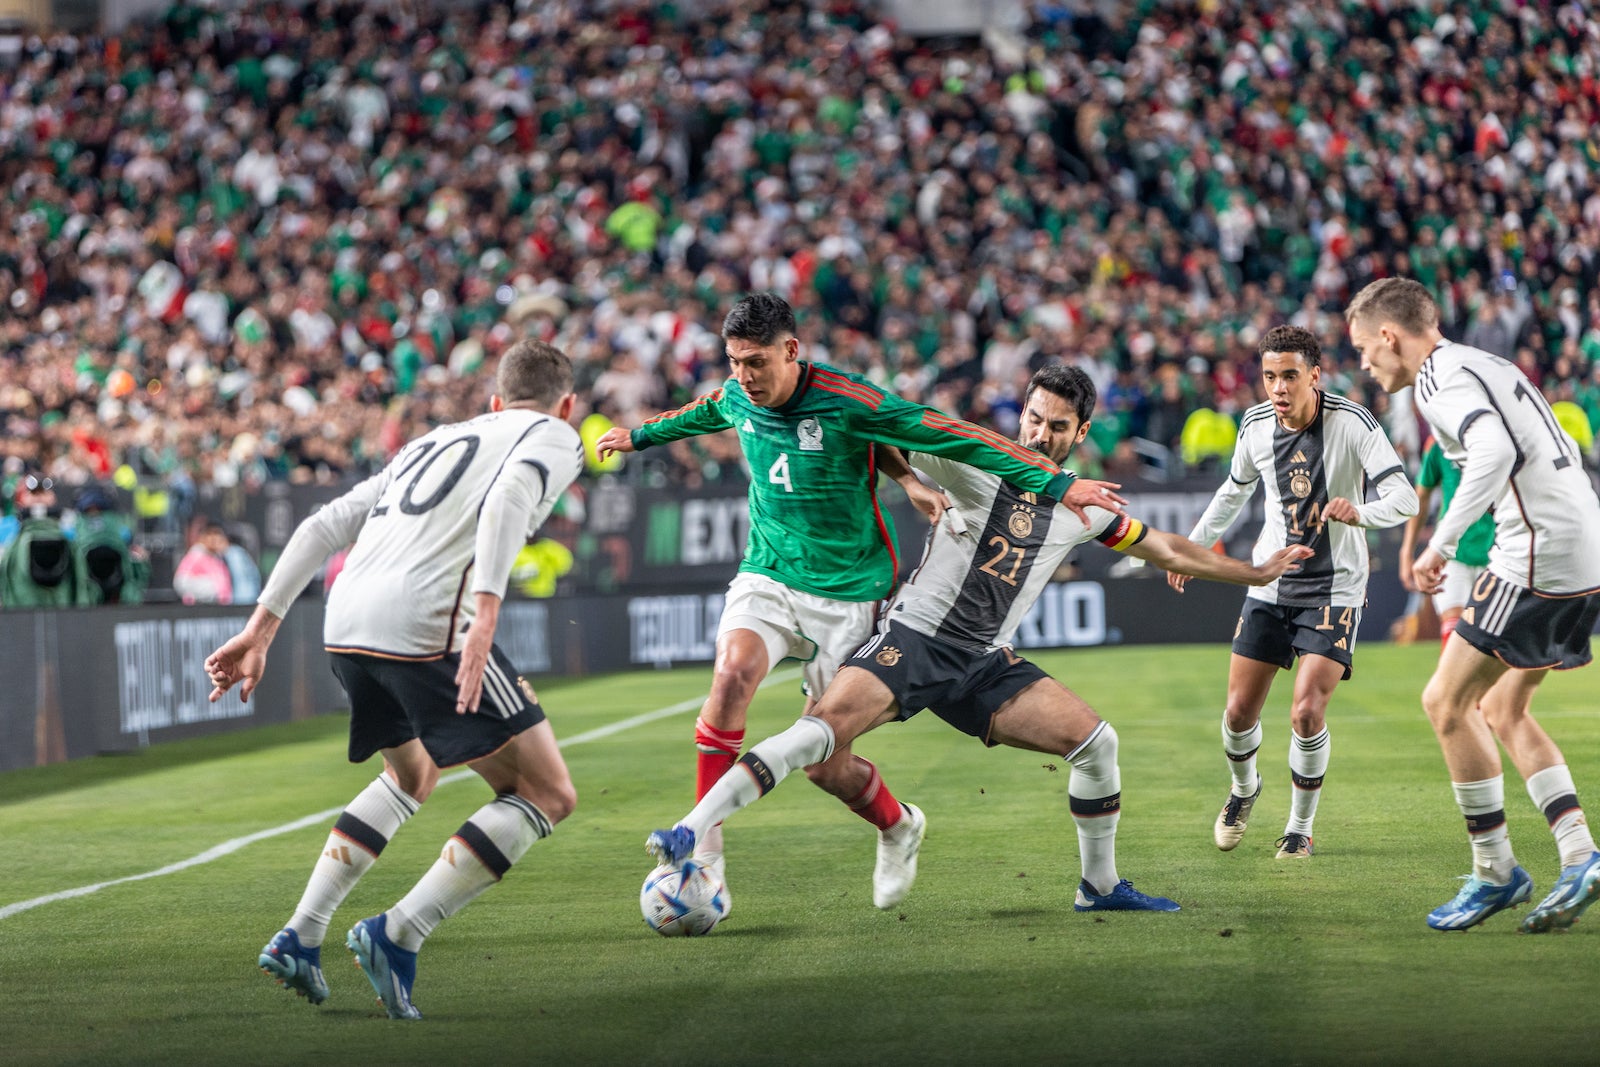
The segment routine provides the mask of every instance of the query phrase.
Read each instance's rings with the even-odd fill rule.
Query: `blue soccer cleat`
[[[262,950],[258,959],[258,967],[285,988],[305,997],[311,1004],[320,1004],[328,998],[329,990],[320,968],[320,946],[309,948],[302,946],[294,928],[284,928],[278,932]]]
[[[1518,905],[1530,899],[1533,887],[1531,876],[1521,866],[1513,868],[1510,882],[1503,885],[1493,884],[1475,876],[1464,876],[1465,884],[1452,900],[1434,909],[1427,917],[1427,926],[1441,931],[1464,930],[1479,924],[1499,911]]]
[[[659,864],[675,866],[690,858],[695,852],[696,836],[693,830],[681,824],[668,830],[654,830],[647,836],[646,851],[657,859]]]
[[[1541,933],[1553,930],[1570,928],[1588,906],[1600,898],[1600,852],[1595,852],[1580,863],[1564,868],[1552,891],[1521,923],[1521,930],[1530,933]]]
[[[417,953],[400,949],[391,942],[384,931],[386,913],[362,920],[349,931],[346,945],[355,955],[356,961],[368,979],[392,1019],[422,1019],[422,1013],[411,1003],[411,992],[415,977]]]
[[[1134,889],[1129,879],[1122,879],[1111,891],[1103,895],[1097,894],[1086,880],[1080,881],[1074,903],[1074,910],[1079,912],[1096,911],[1144,911],[1173,912],[1181,910],[1179,905],[1169,898],[1148,896]]]

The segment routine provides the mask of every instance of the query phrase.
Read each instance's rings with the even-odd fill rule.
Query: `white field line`
[[[344,808],[336,807],[302,817],[293,821],[220,843],[192,857],[149,871],[52,893],[0,907],[0,920],[43,905],[96,893],[102,889],[177,873],[221,858],[259,841],[324,823],[338,815]],[[648,723],[701,708],[706,697],[701,696],[647,712],[558,741],[561,748],[602,739]],[[772,673],[761,684],[761,688],[794,680],[801,675],[800,668],[794,668]],[[470,769],[462,769],[441,777],[438,786],[476,776]]]

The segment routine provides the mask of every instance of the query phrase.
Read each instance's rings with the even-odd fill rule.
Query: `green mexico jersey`
[[[835,600],[861,602],[883,599],[893,589],[900,568],[894,526],[877,493],[876,442],[955,459],[996,475],[1022,488],[1059,500],[1074,479],[1046,457],[993,432],[886,393],[862,377],[802,361],[797,390],[781,408],[755,406],[735,380],[680,409],[655,417],[631,434],[636,449],[732,428],[737,430],[750,470],[750,533],[740,571],[764,574],[794,589]]]
[[[1441,492],[1439,515],[1442,519],[1460,483],[1461,471],[1446,459],[1440,445],[1433,440],[1425,453],[1416,483],[1423,488],[1439,488]],[[1492,512],[1486,512],[1462,534],[1457,546],[1455,558],[1463,564],[1474,567],[1482,567],[1488,565],[1489,551],[1495,538],[1495,521]]]

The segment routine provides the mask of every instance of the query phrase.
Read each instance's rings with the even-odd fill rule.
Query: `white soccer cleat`
[[[1241,797],[1231,792],[1214,825],[1214,842],[1221,851],[1231,851],[1239,844],[1244,835],[1253,806],[1261,794],[1262,780],[1258,775],[1255,792],[1250,797]]]
[[[873,877],[874,903],[879,909],[890,909],[902,901],[909,892],[916,878],[918,853],[926,831],[926,820],[919,808],[903,802],[904,816],[890,831],[879,831],[876,864]]]

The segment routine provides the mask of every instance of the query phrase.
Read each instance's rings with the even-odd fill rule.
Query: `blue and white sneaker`
[[[696,835],[691,828],[680,824],[668,830],[654,830],[647,836],[646,851],[657,859],[659,864],[676,866],[691,857],[695,852]]]
[[[277,933],[259,954],[258,965],[262,971],[275,979],[281,986],[305,998],[312,1004],[320,1004],[328,998],[329,991],[320,966],[320,946],[309,948],[302,946],[294,928],[284,928]]]
[[[411,992],[415,977],[417,953],[401,949],[391,942],[385,932],[386,913],[359,921],[349,932],[346,945],[355,955],[356,961],[368,979],[392,1019],[422,1019],[422,1013],[411,1003]]]
[[[1542,933],[1552,930],[1570,928],[1588,906],[1600,898],[1600,851],[1596,851],[1580,863],[1564,868],[1552,891],[1521,923],[1521,930],[1530,933]]]
[[[1465,884],[1452,900],[1434,909],[1427,917],[1427,926],[1441,931],[1464,930],[1479,924],[1499,911],[1516,906],[1530,899],[1533,888],[1531,876],[1521,866],[1513,868],[1510,882],[1503,885],[1493,884],[1473,875],[1463,876]]]
[[[1080,881],[1074,903],[1074,911],[1142,911],[1175,912],[1181,910],[1179,904],[1169,898],[1149,896],[1134,889],[1129,879],[1122,879],[1110,892],[1101,895],[1085,880]]]

